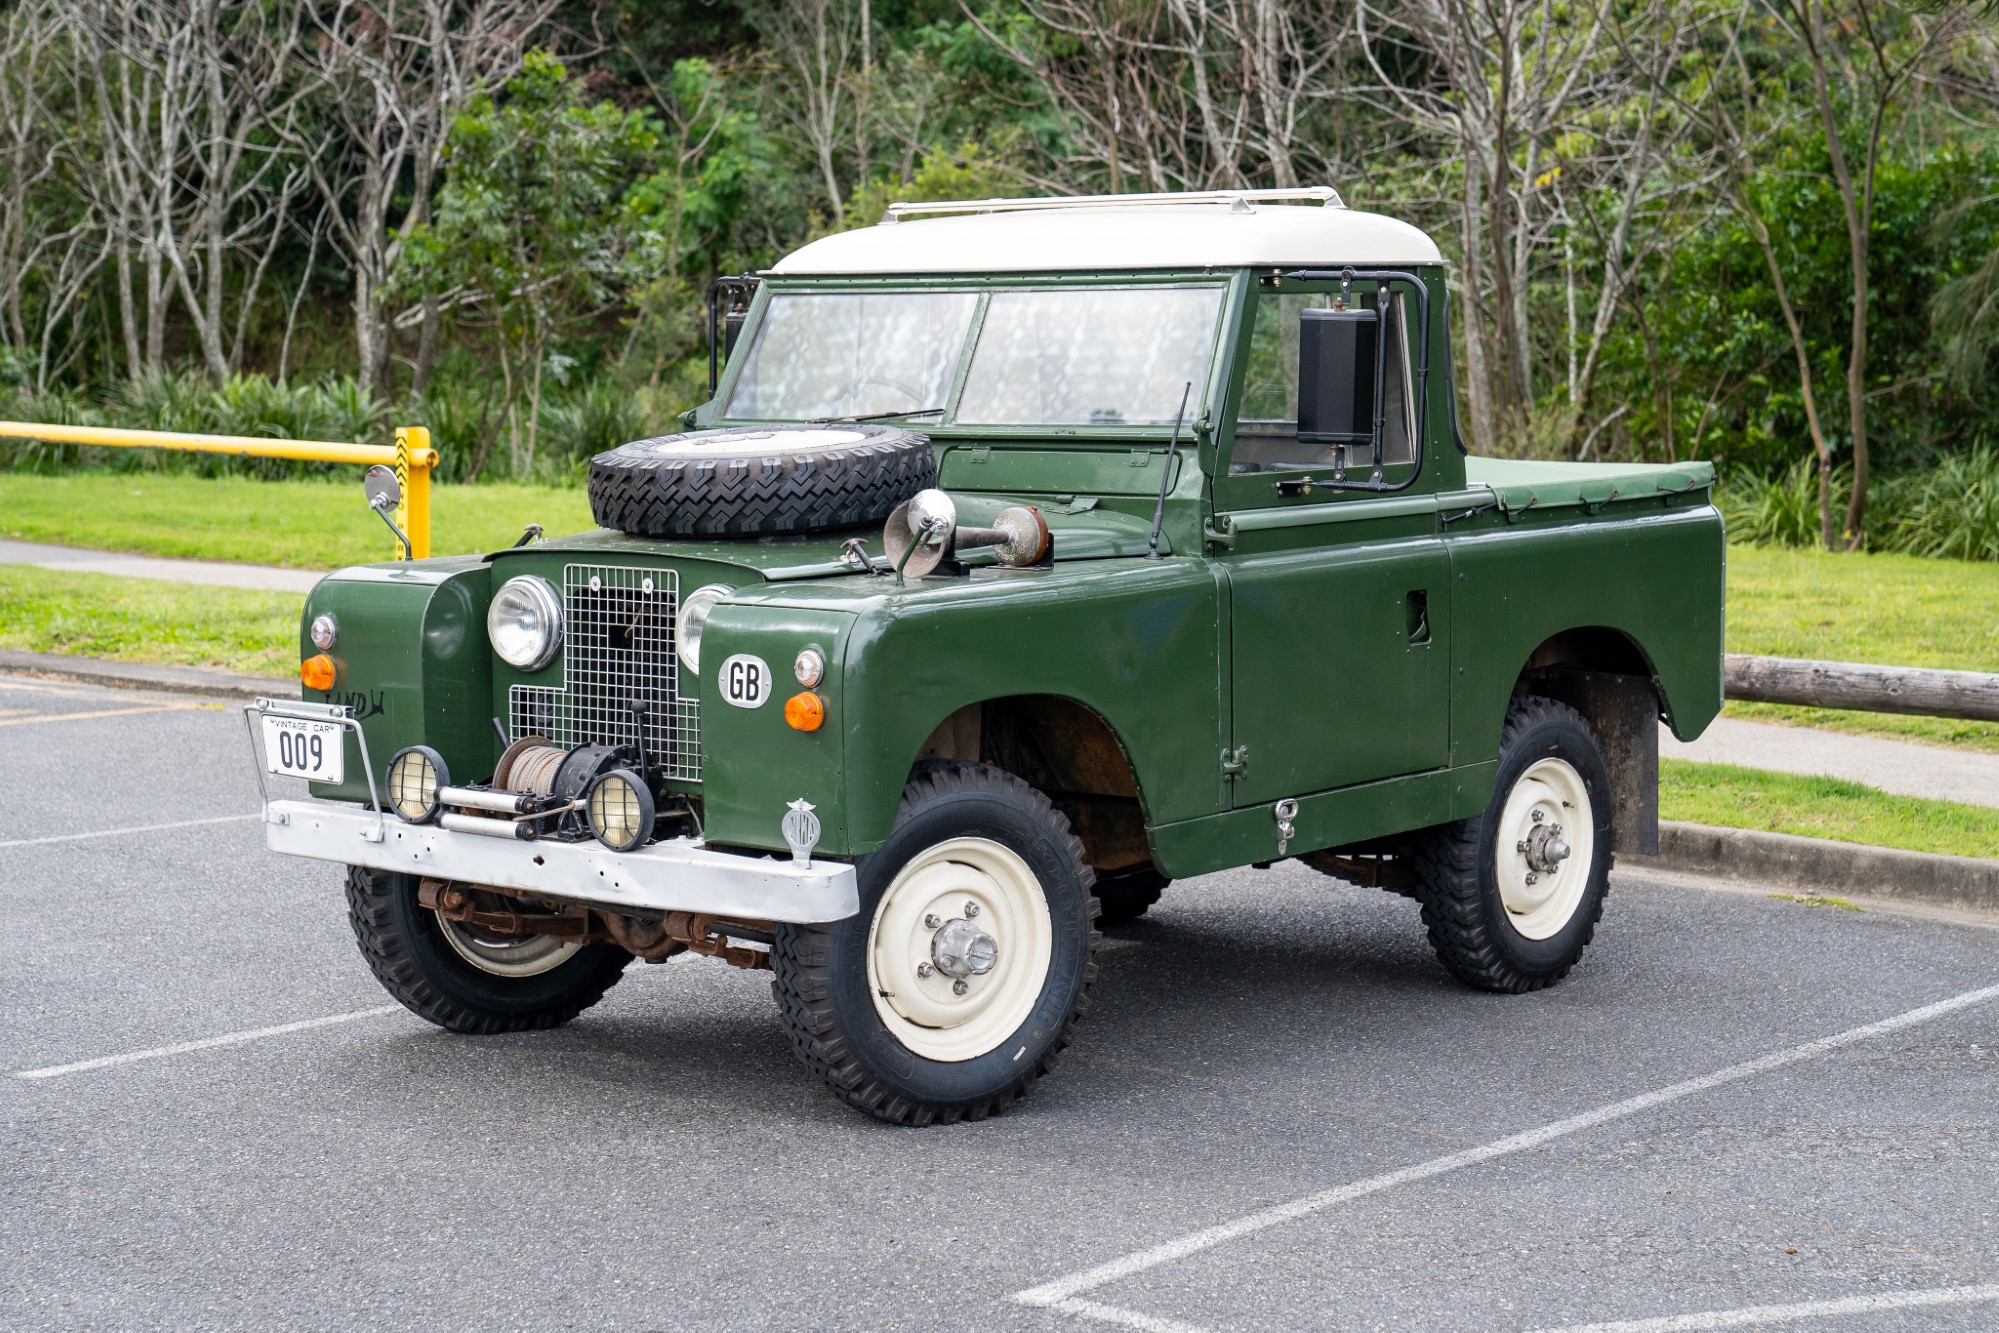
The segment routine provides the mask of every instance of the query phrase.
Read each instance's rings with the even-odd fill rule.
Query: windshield
[[[1001,291],[985,298],[970,292],[772,293],[728,399],[725,417],[738,420],[801,420],[906,413],[946,424],[1017,426],[1160,426],[1172,424],[1187,384],[1195,386],[1188,411],[1196,411],[1208,374],[1224,287],[1210,285]],[[974,340],[962,390],[952,402],[953,376],[969,340]]]
[[[1204,388],[1222,290],[1213,286],[1188,288],[1076,289],[998,293],[992,296],[955,419],[966,424],[1137,425],[1169,424],[1178,412],[1186,384]]]
[[[792,420],[942,409],[977,303],[975,293],[902,293],[866,294],[783,293],[772,297],[729,400],[726,416],[739,419]]]

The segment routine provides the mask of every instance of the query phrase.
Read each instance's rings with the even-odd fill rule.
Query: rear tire
[[[772,955],[774,996],[797,1055],[843,1100],[881,1120],[913,1126],[978,1119],[1006,1110],[1051,1070],[1089,1004],[1098,941],[1093,876],[1070,825],[1039,791],[993,766],[947,760],[920,765],[905,789],[894,829],[882,849],[858,861],[860,910],[846,920],[818,925],[777,925]],[[987,933],[982,971],[956,976],[964,956],[946,945]]]
[[[1519,993],[1550,986],[1569,972],[1593,937],[1608,889],[1612,803],[1608,771],[1592,728],[1577,710],[1548,698],[1515,696],[1504,724],[1494,795],[1482,814],[1424,831],[1417,839],[1418,897],[1431,942],[1448,970],[1467,984],[1494,992]]]
[[[364,958],[387,991],[417,1016],[457,1033],[490,1034],[551,1028],[567,1022],[602,998],[633,958],[615,946],[593,943],[512,950],[443,920],[417,901],[418,881],[412,876],[349,866],[346,888],[351,925]]]

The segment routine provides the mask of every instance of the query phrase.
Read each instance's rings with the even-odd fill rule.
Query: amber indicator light
[[[303,685],[314,690],[326,691],[331,689],[336,679],[336,666],[329,655],[322,653],[306,659],[301,663],[300,678]]]
[[[785,704],[784,713],[787,723],[795,729],[808,732],[815,731],[821,727],[825,718],[825,704],[821,697],[812,691],[806,691],[789,698]]]

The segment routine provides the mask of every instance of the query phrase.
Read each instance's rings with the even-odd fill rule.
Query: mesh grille
[[[645,747],[648,759],[676,779],[699,780],[701,767],[698,702],[678,698],[673,632],[677,608],[677,577],[672,571],[571,564],[564,568],[564,685],[558,688],[514,685],[509,692],[510,731],[513,736],[540,735],[565,748],[583,744],[631,744],[638,728],[632,705],[636,701],[645,704]]]

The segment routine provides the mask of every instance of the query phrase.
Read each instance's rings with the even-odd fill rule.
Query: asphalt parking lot
[[[10,1329],[1347,1328],[1503,1330],[1789,1326],[1863,1330],[1999,1326],[1999,922],[1853,912],[1620,872],[1598,941],[1565,985],[1527,998],[1474,995],[1444,976],[1406,899],[1337,884],[1293,863],[1189,881],[1107,942],[1094,1010],[1062,1068],[1015,1112],[982,1124],[916,1131],[879,1126],[838,1103],[792,1061],[763,977],[697,958],[632,969],[602,1005],[553,1034],[452,1037],[390,1006],[352,946],[335,868],[265,853],[241,716],[183,699],[0,677],[0,1002],[4,1003],[0,1325]]]

